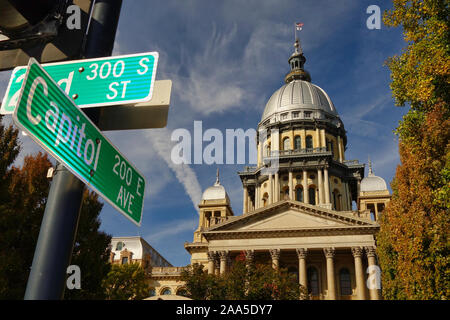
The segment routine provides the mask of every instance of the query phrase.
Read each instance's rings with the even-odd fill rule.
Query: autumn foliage
[[[4,126],[0,115],[0,299],[23,299],[37,241],[50,187],[50,181],[47,177],[47,171],[53,165],[46,153],[41,152],[25,156],[21,166],[13,165],[21,150],[18,135],[19,131],[12,126]],[[78,290],[66,290],[64,299],[105,299],[105,293],[100,283],[110,270],[109,259],[109,245],[111,236],[99,231],[100,221],[98,217],[103,205],[98,199],[96,194],[86,189],[84,195],[80,218],[71,263],[80,266],[82,288]]]
[[[381,229],[377,239],[379,260],[382,271],[383,295],[385,299],[450,299],[449,241],[448,236],[450,228],[450,115],[449,101],[450,65],[449,2],[444,0],[393,0],[394,8],[385,14],[384,21],[388,26],[403,26],[405,40],[408,44],[401,56],[395,56],[388,60],[392,80],[391,87],[397,106],[409,105],[410,109],[398,126],[400,163],[391,186],[393,191],[392,200],[387,207],[381,220]]]

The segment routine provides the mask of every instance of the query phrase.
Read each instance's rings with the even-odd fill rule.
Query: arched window
[[[299,136],[295,136],[294,141],[294,149],[296,150],[300,150],[301,148],[301,137]]]
[[[289,187],[284,187],[282,191],[281,192],[281,199],[283,200],[287,200],[291,199],[289,197]]]
[[[266,152],[266,156],[269,157],[270,157],[271,149],[271,148],[270,144],[267,144],[265,148]]]
[[[296,190],[296,200],[300,202],[304,202],[303,195],[303,191],[302,187],[298,187]]]
[[[315,296],[319,295],[319,281],[318,272],[316,268],[314,267],[309,267],[307,270],[307,279],[308,293]]]
[[[346,268],[342,268],[340,271],[339,275],[340,285],[340,289],[341,295],[352,295],[351,279],[349,270]]]
[[[180,296],[187,296],[188,294],[186,289],[185,288],[182,288],[178,289],[178,290],[176,294]]]
[[[290,140],[289,138],[285,138],[283,141],[283,150],[289,150],[291,149],[290,144]]]
[[[306,136],[306,148],[308,149],[312,149],[313,147],[313,140],[311,135],[307,135],[309,136]]]
[[[266,193],[264,193],[263,197],[262,201],[263,199],[263,206],[265,207],[268,203],[268,194]]]
[[[332,155],[334,155],[333,141],[332,140],[328,140],[327,138],[327,151],[331,151]]]
[[[121,251],[125,246],[124,242],[120,241],[119,241],[116,246],[116,251]]]
[[[339,211],[341,210],[341,196],[338,190],[336,189],[332,191],[333,199],[333,206],[334,210]]]
[[[314,205],[316,204],[315,197],[315,188],[311,187],[310,187],[308,191],[309,200],[309,204]]]
[[[170,288],[165,288],[161,291],[161,295],[170,295],[172,294]]]

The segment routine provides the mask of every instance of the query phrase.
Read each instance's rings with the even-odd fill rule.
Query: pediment
[[[290,209],[290,210],[273,215],[252,223],[242,225],[235,230],[266,230],[279,229],[302,228],[309,228],[334,227],[349,226],[343,223],[308,214],[295,210]]]
[[[208,231],[243,231],[260,231],[304,229],[336,228],[340,228],[364,226],[374,226],[378,225],[374,222],[354,217],[351,214],[330,210],[289,200],[276,203],[269,206],[241,216],[233,218],[209,229]]]

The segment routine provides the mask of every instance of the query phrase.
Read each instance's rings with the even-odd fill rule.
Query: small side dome
[[[369,159],[369,172],[368,176],[361,180],[360,190],[361,192],[374,191],[384,191],[388,190],[387,185],[384,179],[373,174],[371,163]]]
[[[220,184],[219,177],[219,173],[217,170],[217,176],[215,184],[204,191],[202,197],[201,201],[208,200],[221,200],[225,199],[228,200],[229,198],[224,187]]]

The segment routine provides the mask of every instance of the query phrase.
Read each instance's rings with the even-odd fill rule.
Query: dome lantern
[[[299,39],[297,38],[294,44],[295,51],[288,60],[291,69],[289,73],[285,77],[284,82],[288,83],[294,80],[302,80],[310,82],[311,78],[309,72],[304,69],[304,65],[306,61],[305,57],[302,50]]]

